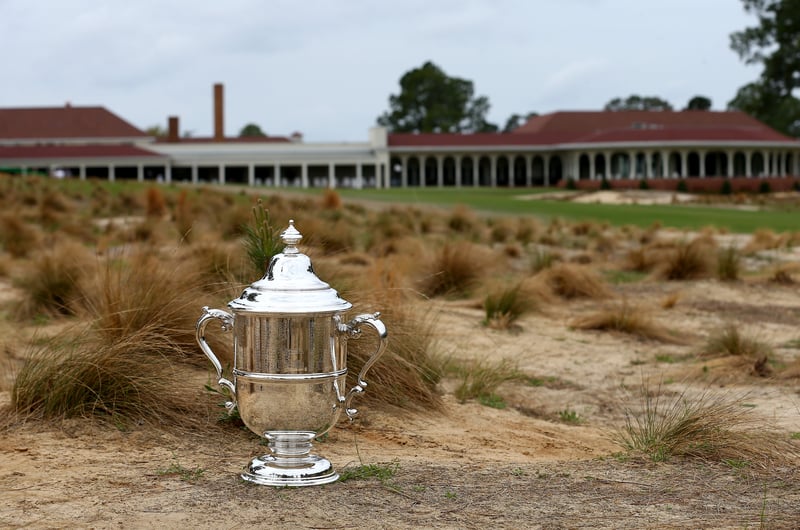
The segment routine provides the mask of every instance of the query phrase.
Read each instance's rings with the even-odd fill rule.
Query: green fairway
[[[657,222],[666,227],[697,229],[709,226],[726,229],[732,232],[749,233],[761,228],[782,232],[800,230],[800,212],[797,208],[781,209],[766,207],[759,211],[742,210],[730,205],[707,206],[703,205],[626,205],[586,204],[555,200],[525,200],[524,196],[551,191],[546,189],[531,190],[507,189],[434,189],[406,188],[405,189],[359,190],[341,189],[337,190],[344,199],[381,201],[397,203],[451,207],[459,203],[481,212],[517,215],[530,215],[546,219],[557,217],[570,220],[593,221],[605,221],[614,225],[633,225],[647,227]]]

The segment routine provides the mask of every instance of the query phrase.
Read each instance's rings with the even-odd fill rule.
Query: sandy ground
[[[624,409],[637,403],[634,389],[645,379],[660,383],[666,395],[710,391],[741,397],[754,415],[779,437],[800,432],[800,392],[797,378],[748,376],[717,365],[705,370],[694,355],[710,331],[730,321],[774,346],[778,362],[788,365],[800,358],[800,286],[753,280],[728,284],[711,281],[660,283],[646,281],[616,286],[615,300],[607,302],[565,301],[523,318],[515,331],[492,330],[481,325],[482,311],[464,302],[441,302],[435,309],[439,353],[462,361],[471,359],[491,363],[507,360],[544,384],[506,383],[497,390],[508,406],[498,410],[474,402],[458,403],[452,394],[455,381],[443,382],[444,411],[416,414],[365,408],[356,423],[342,422],[314,447],[341,471],[368,464],[396,470],[391,479],[354,479],[318,487],[282,489],[249,484],[237,477],[247,460],[267,451],[254,434],[213,424],[191,432],[145,426],[126,431],[80,418],[56,424],[22,424],[0,432],[0,528],[27,528],[454,528],[800,528],[800,472],[797,461],[767,470],[676,458],[660,463],[623,456],[611,436],[624,422]],[[621,334],[575,330],[569,325],[575,318],[619,300],[628,300],[686,340],[680,345],[641,340]],[[20,352],[0,351],[0,405],[8,403],[12,367],[21,360]],[[0,286],[0,303],[21,295],[6,284]],[[619,202],[621,197],[592,194],[593,201]],[[560,421],[566,412],[578,415],[578,423]],[[669,310],[661,302],[670,295],[679,301]],[[797,258],[783,251],[782,260]],[[368,392],[382,391],[373,384]]]
[[[505,384],[499,391],[509,406],[501,411],[472,402],[460,404],[447,392],[442,414],[409,414],[367,409],[356,424],[342,422],[314,448],[342,471],[365,463],[396,468],[389,480],[355,479],[319,487],[287,489],[250,485],[237,478],[243,464],[266,449],[253,434],[213,426],[189,434],[143,426],[126,432],[85,420],[71,420],[59,425],[23,424],[0,434],[0,528],[206,528],[668,528],[797,528],[800,523],[800,477],[796,465],[763,471],[678,459],[663,464],[621,457],[609,434],[622,423],[624,407],[633,401],[629,389],[651,375],[679,393],[688,374],[698,372],[696,362],[666,363],[656,359],[690,354],[710,329],[724,321],[736,321],[766,338],[785,362],[796,358],[800,349],[780,347],[799,338],[800,289],[757,282],[732,284],[704,281],[671,285],[645,282],[618,287],[618,296],[637,301],[661,322],[689,337],[688,345],[668,345],[607,333],[570,329],[571,319],[597,308],[598,302],[571,302],[524,318],[516,331],[497,331],[480,326],[481,311],[460,303],[440,303],[436,316],[441,351],[458,359],[511,360],[525,373],[549,381],[541,386]],[[732,383],[712,370],[705,379],[690,380],[689,389],[710,388],[747,395],[748,405],[773,428],[785,434],[800,431],[800,397],[796,381],[741,377]],[[680,290],[678,305],[668,310],[660,309],[660,299]],[[559,422],[560,411],[574,410],[582,421],[576,425]]]

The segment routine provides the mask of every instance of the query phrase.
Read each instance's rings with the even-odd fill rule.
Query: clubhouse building
[[[214,88],[214,135],[206,138],[181,137],[178,117],[169,117],[166,137],[153,138],[103,107],[0,108],[0,172],[21,173],[43,172],[57,177],[119,179],[146,181],[236,184],[256,186],[347,187],[522,187],[559,185],[569,179],[581,181],[697,178],[793,178],[800,175],[800,141],[775,131],[740,111],[614,111],[556,112],[534,117],[510,133],[438,134],[390,133],[383,127],[370,128],[366,142],[318,143],[304,142],[301,135],[234,138],[224,136],[224,87],[218,83]]]

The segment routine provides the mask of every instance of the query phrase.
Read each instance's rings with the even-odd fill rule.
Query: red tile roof
[[[227,137],[220,140],[213,137],[182,137],[176,142],[170,142],[168,138],[160,138],[156,141],[159,143],[169,143],[173,144],[178,143],[288,143],[293,141],[289,138],[277,136],[266,136],[262,137]]]
[[[586,111],[582,112],[559,112],[533,117],[525,124],[510,133],[485,133],[479,134],[389,133],[388,142],[390,147],[461,147],[470,148],[482,146],[527,146],[586,143],[682,142],[716,141],[723,142],[797,142],[798,140],[781,134],[742,112],[688,111],[675,112],[663,111]]]
[[[0,108],[0,140],[73,139],[89,138],[98,139],[129,138],[146,138],[147,134],[117,116],[103,107],[78,107],[66,106],[64,107],[18,108]]]
[[[28,145],[24,146],[0,146],[0,160],[38,159],[81,158],[148,158],[154,161],[165,160],[167,156],[130,145]]]

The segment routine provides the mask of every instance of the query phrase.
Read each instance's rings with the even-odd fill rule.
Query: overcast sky
[[[388,107],[388,96],[399,91],[399,77],[430,59],[449,75],[472,80],[477,95],[487,95],[491,104],[489,120],[502,126],[510,115],[561,110],[600,110],[611,98],[634,94],[659,96],[681,109],[696,94],[711,98],[714,110],[723,110],[741,86],[758,78],[760,68],[744,65],[729,47],[729,34],[756,23],[737,0],[59,0],[0,0],[0,63],[4,77],[0,87],[0,107],[83,105],[102,105],[139,128],[166,124],[168,115],[180,116],[182,132],[189,131],[195,136],[209,136],[213,133],[212,84],[225,83],[225,134],[236,135],[246,123],[256,123],[271,136],[301,131],[307,141],[366,141],[368,129]]]

